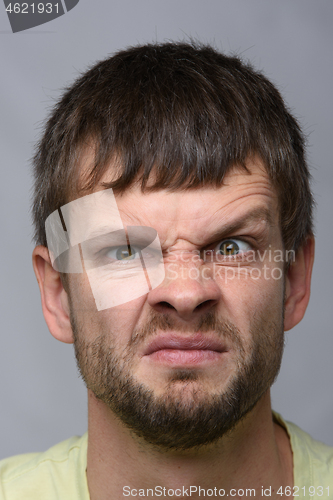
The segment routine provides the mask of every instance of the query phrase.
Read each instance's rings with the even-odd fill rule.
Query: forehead
[[[229,224],[253,212],[266,214],[268,219],[278,224],[279,216],[277,195],[262,163],[259,159],[246,162],[248,172],[239,167],[232,168],[225,177],[223,185],[219,187],[201,187],[194,189],[171,191],[165,190],[143,193],[139,186],[135,185],[122,194],[116,196],[117,206],[124,225],[141,225],[153,227],[160,233],[168,233],[179,238],[191,239],[191,235],[201,235],[203,239],[218,225]],[[110,180],[106,175],[102,182]],[[256,218],[260,220],[260,215]]]

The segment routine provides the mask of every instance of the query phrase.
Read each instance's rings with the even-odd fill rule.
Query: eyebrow
[[[104,225],[99,227],[98,227],[92,231],[92,232],[87,235],[89,237],[84,241],[88,241],[93,240],[99,238],[101,242],[103,239],[108,240],[112,239],[111,238],[120,240],[125,239],[126,242],[126,234],[124,229],[116,229],[116,230],[110,226]]]
[[[108,226],[104,225],[91,232],[88,237],[85,241],[80,243],[103,244],[112,246],[123,245],[127,245],[129,244],[133,246],[136,245],[145,247],[149,246],[153,248],[153,243],[155,240],[157,235],[157,231],[155,229],[153,234],[146,232],[147,226],[135,226],[141,230],[143,230],[138,234],[129,234],[127,227],[125,229],[112,231],[112,229]],[[158,250],[159,246],[156,247]]]
[[[247,227],[252,223],[260,222],[261,221],[265,222],[268,226],[273,227],[274,223],[271,212],[268,208],[262,207],[257,207],[248,213],[242,216],[226,225],[224,225],[209,235],[209,241],[212,242],[224,235],[231,234]]]

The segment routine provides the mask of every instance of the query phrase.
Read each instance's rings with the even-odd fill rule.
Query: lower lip
[[[201,363],[206,361],[210,362],[218,360],[221,356],[222,353],[220,352],[209,350],[191,350],[169,349],[163,349],[154,352],[148,356],[152,359],[152,360],[169,364],[178,365],[192,365]]]

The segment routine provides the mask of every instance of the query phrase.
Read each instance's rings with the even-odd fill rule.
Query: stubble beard
[[[113,337],[110,331],[100,333],[94,341],[89,342],[85,339],[84,330],[75,316],[71,307],[71,322],[74,335],[74,346],[78,367],[88,389],[91,389],[95,396],[109,407],[127,428],[144,441],[165,450],[187,450],[200,447],[215,442],[231,430],[256,404],[261,397],[273,383],[279,372],[284,345],[283,318],[275,322],[267,319],[267,315],[254,319],[251,328],[252,345],[248,351],[252,354],[246,355],[239,330],[230,322],[220,320],[212,313],[206,314],[201,320],[197,330],[201,332],[214,332],[219,338],[229,341],[237,353],[237,368],[224,391],[217,394],[210,394],[200,388],[200,376],[196,370],[187,369],[174,371],[163,395],[157,397],[151,389],[138,381],[132,373],[132,360],[138,344],[158,330],[166,331],[175,329],[172,322],[168,316],[154,313],[145,327],[141,330],[135,331],[123,355],[118,354],[115,347],[111,344]]]
[[[146,326],[142,329],[135,331],[123,355],[118,354],[112,343],[113,336],[109,330],[100,332],[93,342],[85,340],[84,329],[74,314],[71,307],[71,323],[74,335],[74,347],[79,370],[88,388],[138,437],[149,443],[165,450],[187,450],[214,443],[231,430],[256,404],[261,397],[273,383],[280,369],[284,343],[283,318],[275,322],[263,316],[252,321],[251,330],[252,345],[246,355],[240,332],[232,323],[220,320],[212,313],[205,314],[198,325],[197,332],[213,332],[220,338],[228,341],[237,353],[237,368],[224,391],[217,394],[210,394],[200,388],[200,376],[195,369],[174,370],[163,395],[157,397],[151,389],[138,381],[132,373],[132,361],[138,345],[148,336],[153,336],[155,331],[177,330],[168,316],[154,313]]]

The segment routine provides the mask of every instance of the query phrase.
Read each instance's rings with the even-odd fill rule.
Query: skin
[[[250,174],[236,167],[227,174],[223,186],[176,192],[161,191],[144,194],[135,186],[116,198],[123,224],[150,226],[157,230],[165,256],[166,277],[162,284],[145,295],[126,304],[97,313],[88,281],[83,275],[72,275],[70,281],[72,305],[86,341],[94,341],[100,332],[112,331],[112,342],[119,357],[125,351],[136,328],[146,325],[152,312],[169,317],[183,335],[190,337],[200,317],[212,311],[218,318],[229,321],[238,328],[246,359],[251,355],[251,323],[255,310],[265,319],[273,319],[278,324],[284,320],[284,330],[289,330],[301,320],[308,304],[315,243],[310,236],[297,254],[284,279],[267,279],[274,267],[283,270],[283,262],[271,262],[268,256],[255,262],[242,262],[236,279],[225,280],[227,269],[236,268],[234,263],[220,263],[216,274],[201,261],[184,262],[179,256],[193,255],[193,251],[214,249],[223,239],[232,238],[245,241],[263,255],[266,249],[283,250],[279,220],[278,199],[262,164],[258,158],[247,162]],[[276,492],[279,486],[293,486],[292,453],[288,437],[284,429],[272,421],[269,387],[253,408],[228,434],[212,444],[185,451],[159,449],[134,435],[92,391],[88,389],[88,405],[89,425],[87,477],[91,499],[123,498],[122,489],[124,485],[139,489],[161,485],[172,489],[199,485],[204,488],[255,488],[259,497],[262,486]],[[204,394],[224,391],[237,371],[238,354],[236,345],[229,341],[227,352],[208,359],[191,360],[189,353],[172,361],[166,356],[145,356],[149,340],[142,339],[131,361],[131,374],[157,395],[163,395],[167,389],[173,370],[180,367],[195,371],[199,376],[189,383],[179,381],[173,385],[173,395],[190,401],[195,391]],[[59,275],[51,266],[47,249],[38,245],[33,252],[33,264],[40,288],[44,315],[52,336],[63,342],[73,343],[73,334],[70,321],[68,297]],[[261,209],[270,216],[267,222],[262,216],[237,229],[228,229],[235,221]],[[185,273],[196,267],[201,271],[206,267],[208,279],[192,279]],[[250,276],[253,268],[261,271],[259,280]],[[177,279],[171,273],[171,268],[180,271]],[[170,255],[177,257],[171,262]]]

